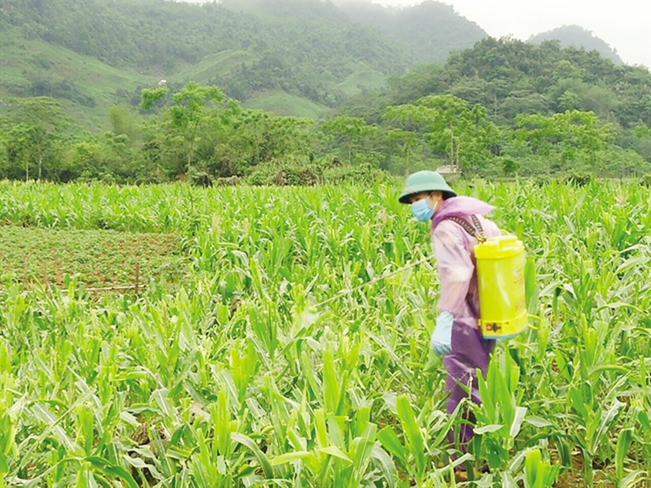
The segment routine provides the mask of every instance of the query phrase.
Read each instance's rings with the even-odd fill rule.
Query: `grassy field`
[[[196,64],[182,69],[174,74],[173,80],[178,82],[185,83],[192,81],[202,84],[207,84],[217,76],[226,76],[232,69],[244,64],[251,64],[257,60],[253,54],[245,51],[227,50],[206,57]]]
[[[138,89],[155,87],[162,78],[171,82],[184,84],[192,81],[207,84],[218,75],[225,75],[235,66],[256,61],[252,54],[242,51],[225,51],[208,56],[195,65],[180,67],[169,73],[156,75],[139,73],[111,66],[91,57],[81,55],[60,46],[56,46],[36,39],[23,39],[19,37],[6,36],[0,40],[0,97],[10,95],[29,96],[34,84],[45,81],[52,86],[66,84],[69,98],[62,98],[56,93],[43,93],[48,96],[54,95],[77,124],[92,130],[108,130],[108,108],[121,100],[116,94],[119,90],[131,94]],[[247,102],[247,107],[275,112],[279,114],[316,118],[328,108],[303,98],[278,91],[258,94]],[[357,83],[366,83],[362,80],[346,82],[345,92],[358,90]],[[354,88],[347,86],[355,82]]]
[[[477,182],[458,190],[496,204],[493,220],[525,241],[530,259],[527,296],[531,327],[517,338],[499,343],[482,389],[483,406],[474,408],[478,433],[466,456],[447,444],[446,433],[462,424],[461,415],[445,415],[444,370],[427,346],[436,318],[437,282],[432,261],[396,273],[392,272],[431,254],[427,226],[414,222],[407,208],[396,203],[397,187],[235,188],[199,189],[180,184],[140,187],[0,183],[0,245],[5,273],[0,290],[0,486],[145,486],[176,487],[281,486],[294,487],[523,486],[650,486],[648,468],[651,464],[651,353],[650,190],[633,184],[601,183],[580,188],[554,183],[539,187],[530,183],[489,184]],[[124,270],[141,257],[152,257],[151,267],[142,271],[149,286],[141,292],[96,294],[86,291],[85,277],[107,265],[104,282],[131,283]],[[46,288],[22,279],[21,269],[33,266],[38,279],[41,260],[58,261],[61,278]],[[491,472],[451,478],[451,466],[464,462],[477,467],[487,461]],[[106,260],[93,250],[115,243]],[[391,272],[389,277],[353,292],[348,291]],[[175,272],[155,274],[166,262]],[[89,259],[91,273],[77,266]]]
[[[379,72],[368,68],[362,65],[357,72],[354,73],[349,76],[339,84],[339,88],[348,96],[353,96],[361,93],[365,90],[379,90],[386,86],[387,77]]]
[[[108,125],[108,107],[116,102],[116,90],[131,92],[139,87],[154,86],[160,78],[113,67],[93,58],[81,55],[59,46],[55,46],[36,39],[22,39],[9,36],[0,41],[0,95],[13,94],[28,96],[33,83],[45,80],[52,85],[67,83],[70,87],[70,99],[60,99],[67,112],[74,118],[75,122],[90,129],[106,129]],[[91,105],[79,100],[91,99],[95,102]]]
[[[259,109],[275,113],[281,115],[290,116],[304,117],[316,119],[329,108],[301,97],[293,95],[280,91],[268,91],[256,95],[246,102],[244,106],[251,109]]]

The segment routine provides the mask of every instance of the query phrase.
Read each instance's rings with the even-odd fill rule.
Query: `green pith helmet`
[[[408,200],[411,195],[423,192],[428,192],[439,191],[452,196],[457,196],[457,193],[449,187],[444,178],[438,173],[434,171],[424,170],[409,175],[406,182],[406,187],[399,198],[399,202],[405,204],[411,203]]]

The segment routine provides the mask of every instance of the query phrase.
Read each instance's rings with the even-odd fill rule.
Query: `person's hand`
[[[452,313],[448,312],[442,312],[437,316],[436,326],[434,332],[432,333],[430,345],[431,350],[437,355],[442,356],[450,352],[452,339],[453,317]]]

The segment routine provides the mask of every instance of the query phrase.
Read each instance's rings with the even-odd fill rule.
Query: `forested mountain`
[[[383,86],[388,76],[402,73],[419,60],[443,60],[451,50],[470,46],[485,34],[481,29],[454,13],[450,7],[429,0],[416,7],[396,11],[371,5],[377,21],[365,13],[366,6],[348,6],[345,10],[328,1],[316,0],[226,0],[221,3],[190,4],[163,0],[0,0],[0,95],[29,96],[48,95],[82,107],[81,112],[92,113],[94,107],[119,102],[128,103],[136,99],[141,88],[151,86],[152,80],[166,79],[172,86],[181,86],[190,81],[218,84],[227,94],[247,104],[299,115],[312,115],[341,103],[352,95]]]
[[[355,97],[337,110],[339,114],[360,117],[370,124],[384,124],[388,109],[395,106],[412,105],[432,95],[450,95],[472,107],[482,107],[487,117],[500,127],[511,130],[529,115],[551,121],[555,115],[569,114],[575,111],[594,114],[603,126],[608,126],[611,140],[624,149],[631,149],[651,162],[651,73],[643,67],[617,66],[594,51],[589,52],[575,47],[561,48],[559,41],[546,41],[539,45],[515,40],[487,38],[481,41],[472,48],[452,54],[444,65],[422,65],[405,75],[391,79],[389,91]],[[494,148],[497,156],[505,150],[506,145]]]
[[[419,62],[444,62],[452,51],[460,50],[471,47],[480,40],[489,37],[487,33],[479,26],[456,13],[453,7],[444,3],[428,0],[409,8],[389,8],[368,2],[352,0],[340,3],[340,8],[353,21],[371,26],[386,34],[398,42],[404,42],[408,44],[415,60]]]
[[[559,40],[561,47],[574,47],[583,48],[587,51],[596,50],[603,57],[612,61],[617,65],[622,65],[623,61],[614,49],[603,40],[584,28],[576,25],[564,26],[531,37],[528,41],[538,44],[548,40]]]
[[[379,87],[387,75],[405,70],[412,62],[407,48],[399,46],[375,30],[349,22],[330,5],[319,1],[301,0],[305,14],[285,18],[271,17],[230,10],[216,3],[196,5],[158,0],[0,0],[0,30],[2,41],[0,80],[4,92],[19,96],[48,94],[90,106],[104,102],[79,84],[77,77],[50,77],[58,58],[66,58],[61,48],[97,60],[115,69],[142,74],[140,87],[148,85],[150,76],[180,85],[189,81],[218,83],[228,94],[245,101],[261,93],[278,91],[324,106],[334,106],[365,87]],[[130,92],[113,101],[126,101],[139,92],[139,86],[125,85]],[[100,86],[105,82],[103,68],[94,72]],[[331,17],[322,15],[329,5]],[[12,73],[2,72],[16,66]],[[289,6],[292,0],[283,0]]]
[[[651,73],[643,67],[618,66],[595,51],[588,51],[574,47],[562,48],[559,41],[546,41],[539,45],[516,40],[486,38],[472,48],[453,53],[442,66],[437,64],[423,65],[403,76],[390,79],[390,90],[385,94],[356,97],[339,110],[345,112],[365,113],[368,120],[373,120],[371,107],[375,106],[375,113],[380,113],[384,106],[409,103],[431,94],[450,94],[463,99],[472,104],[481,104],[486,107],[494,120],[501,124],[508,124],[519,114],[528,113],[550,114],[574,109],[594,112],[605,120],[629,128],[640,122],[651,125]]]

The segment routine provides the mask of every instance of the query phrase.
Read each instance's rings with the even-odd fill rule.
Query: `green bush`
[[[329,168],[324,171],[324,176],[325,182],[334,184],[348,182],[354,182],[360,184],[369,184],[378,181],[385,181],[389,178],[389,174],[382,170],[373,167],[367,164],[356,166],[345,166],[334,168]]]
[[[592,175],[588,173],[584,172],[576,171],[572,171],[566,176],[565,181],[568,183],[580,187],[588,185],[592,180]]]
[[[255,186],[312,186],[327,183],[327,184],[352,183],[370,184],[377,181],[385,181],[389,178],[389,174],[368,164],[353,166],[326,165],[321,163],[301,166],[288,164],[284,165],[260,165],[250,174],[242,180],[244,183]]]
[[[262,186],[313,186],[317,184],[323,183],[323,171],[321,167],[317,165],[296,166],[294,165],[273,165],[269,164],[260,166],[248,176],[243,181],[251,185]]]

